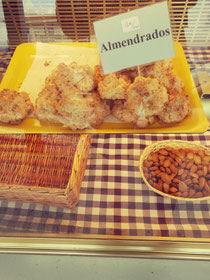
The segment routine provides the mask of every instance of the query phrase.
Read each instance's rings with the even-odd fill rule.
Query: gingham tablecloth
[[[195,46],[194,47],[190,46],[192,47],[183,47],[188,64],[198,92],[199,96],[202,96],[203,93],[208,93],[209,95],[210,73],[210,47],[201,47],[199,48]],[[206,79],[201,79],[201,76],[202,72],[205,78]],[[208,88],[207,86],[208,83]]]
[[[141,177],[138,166],[140,155],[144,148],[148,145],[156,141],[170,139],[180,139],[197,142],[210,147],[210,130],[203,134],[165,134],[153,135],[149,134],[143,135],[139,134],[100,134],[92,136],[92,142],[89,157],[83,182],[81,187],[79,204],[73,210],[43,205],[17,202],[0,201],[0,232],[53,233],[96,235],[100,236],[105,235],[136,237],[171,237],[194,238],[210,238],[210,200],[198,202],[189,202],[179,201],[161,196],[148,189]]]
[[[184,46],[183,48],[190,70],[192,70],[198,68],[202,68],[206,70],[208,68],[209,70],[210,58],[210,47],[204,46],[206,47],[199,47],[199,48],[196,46]]]
[[[173,139],[180,139],[197,142],[210,147],[210,130],[203,134],[180,134],[159,135],[117,134],[101,134],[92,136],[92,143],[83,182],[81,187],[79,204],[72,210],[50,206],[35,204],[16,202],[0,201],[0,233],[16,233],[21,232],[30,233],[83,234],[87,235],[95,234],[99,236],[110,235],[116,236],[141,237],[172,237],[195,238],[210,238],[210,200],[199,202],[184,202],[160,196],[148,189],[141,178],[138,166],[139,158],[141,153],[146,146],[158,140]],[[196,69],[200,69],[209,71],[210,55],[210,48],[184,47],[184,51],[190,68],[196,82]]]

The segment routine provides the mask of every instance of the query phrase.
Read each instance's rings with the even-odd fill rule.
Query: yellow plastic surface
[[[188,94],[190,99],[190,103],[192,107],[192,113],[185,119],[181,122],[176,124],[162,124],[156,123],[145,129],[136,129],[134,125],[129,123],[104,123],[96,129],[92,129],[73,131],[60,125],[47,122],[40,122],[39,120],[32,118],[28,118],[18,125],[9,125],[0,122],[0,133],[76,133],[201,133],[206,131],[209,126],[207,118],[205,114],[197,91],[193,80],[190,71],[183,49],[180,43],[174,41],[175,57],[173,58],[174,66],[174,71],[176,75],[182,78],[184,82],[184,92]],[[34,59],[36,52],[36,43],[25,43],[18,46],[15,51],[1,84],[0,89],[7,88],[15,90],[19,89]],[[96,43],[66,43],[62,45],[66,45],[87,47],[96,48]]]

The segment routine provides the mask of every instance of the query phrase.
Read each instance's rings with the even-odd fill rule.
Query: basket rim
[[[163,140],[157,141],[154,143],[148,145],[142,152],[140,156],[139,163],[139,169],[144,182],[147,186],[150,189],[154,192],[162,196],[163,197],[167,197],[171,199],[182,201],[192,202],[197,201],[202,201],[210,199],[210,195],[206,197],[197,198],[193,198],[177,197],[160,191],[151,186],[145,177],[144,174],[142,167],[142,164],[145,157],[145,153],[146,155],[148,151],[149,150],[153,147],[157,147],[156,151],[157,150],[159,149],[159,145],[162,144],[166,144],[170,145],[170,143],[182,143],[192,147],[198,147],[203,149],[206,151],[210,150],[207,146],[200,144],[196,142],[191,142],[186,140],[174,139],[170,139],[166,140]]]

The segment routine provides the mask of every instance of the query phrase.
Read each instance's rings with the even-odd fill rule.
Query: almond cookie
[[[3,89],[0,93],[0,121],[5,123],[14,124],[18,124],[22,122],[32,111],[33,110],[33,106],[31,102],[28,94],[24,92],[18,92],[14,90],[7,89]]]
[[[161,121],[165,123],[173,123],[180,122],[189,115],[191,111],[191,107],[189,103],[189,97],[181,94],[177,94],[175,95],[170,95],[168,96],[169,100],[165,105],[163,110],[158,116]]]
[[[79,65],[75,62],[70,63],[72,64],[67,65],[64,63],[60,63],[52,72],[46,79],[45,85],[47,86],[54,85],[61,91],[65,90],[66,87],[77,87],[80,91],[87,92],[92,91],[96,86],[95,80],[94,77],[94,72],[90,66],[86,65]]]
[[[73,130],[95,127],[103,123],[105,117],[110,114],[110,108],[105,102],[101,100],[97,92],[87,93],[78,90],[78,88],[74,87],[67,88],[62,92],[58,90],[54,85],[49,87],[45,87],[40,93],[36,101],[35,109],[35,113],[36,117],[40,120],[48,121],[58,123],[66,126]]]
[[[125,104],[129,111],[135,116],[136,122],[137,127],[142,128],[146,127],[150,124],[154,122],[154,117],[160,113],[163,109],[166,102],[168,102],[168,95],[166,89],[157,79],[148,78],[140,77],[140,76],[135,79],[134,83],[131,84],[126,93],[125,100],[126,100]]]

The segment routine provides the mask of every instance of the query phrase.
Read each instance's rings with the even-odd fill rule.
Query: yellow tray
[[[175,56],[173,60],[174,64],[174,70],[177,75],[183,79],[185,85],[183,90],[190,96],[190,103],[192,106],[192,112],[186,119],[179,123],[175,124],[162,124],[156,123],[145,129],[136,129],[134,125],[129,123],[104,123],[96,129],[90,129],[75,131],[73,131],[56,124],[40,122],[36,119],[32,118],[28,118],[18,125],[11,125],[0,123],[0,133],[201,133],[206,131],[209,126],[208,121],[203,109],[202,105],[188,66],[183,49],[180,43],[174,41]],[[36,54],[36,43],[25,43],[18,46],[15,51],[4,77],[0,86],[0,91],[4,88],[19,90],[20,87],[27,73],[31,66]],[[93,48],[97,45],[93,43],[67,43],[62,45],[78,46],[83,47],[88,47]]]

